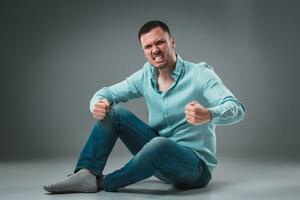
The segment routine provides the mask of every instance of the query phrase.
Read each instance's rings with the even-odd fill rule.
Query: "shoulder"
[[[200,75],[200,74],[202,75],[208,73],[210,73],[214,71],[213,67],[208,64],[205,62],[194,63],[189,61],[183,61],[184,64],[187,71],[189,71],[194,74]]]
[[[144,64],[141,70],[144,72],[142,73],[147,73],[147,74],[152,72],[153,69],[151,68],[153,68],[149,62],[148,62],[144,63]]]
[[[126,78],[128,79],[135,80],[142,81],[146,79],[150,76],[151,72],[151,67],[149,63],[147,62],[143,65],[144,66],[133,73],[128,77]]]
[[[217,74],[215,72],[213,67],[207,63],[202,61],[202,62],[195,63],[187,61],[184,61],[186,72],[187,73],[189,78],[193,80],[197,86],[207,84],[208,82],[215,81],[221,81]]]

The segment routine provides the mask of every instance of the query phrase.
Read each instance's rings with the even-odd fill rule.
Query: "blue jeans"
[[[192,149],[178,144],[171,140],[160,136],[146,124],[132,113],[121,106],[117,105],[112,107],[110,111],[102,121],[98,120],[89,138],[80,155],[75,171],[84,168],[88,169],[98,176],[101,175],[106,163],[108,157],[118,137],[134,156],[125,166],[118,170],[105,176],[104,181],[104,191],[114,191],[120,188],[147,178],[153,175],[165,182],[173,185],[178,188],[196,188],[205,187],[211,179],[211,175],[206,165],[195,153]]]

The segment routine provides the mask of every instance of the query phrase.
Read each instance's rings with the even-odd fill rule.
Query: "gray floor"
[[[84,194],[50,195],[45,193],[42,188],[43,183],[50,183],[59,180],[72,171],[75,159],[65,160],[32,161],[20,162],[0,163],[0,199],[7,200],[14,199],[31,200],[36,199],[40,200],[47,199],[73,199],[71,200],[82,199],[88,200],[97,199],[112,199],[116,200],[120,199],[124,200],[157,198],[162,199],[182,199],[186,200],[191,199],[252,199],[300,199],[300,163],[277,161],[259,161],[224,158],[220,158],[219,165],[214,172],[214,177],[207,188],[184,191],[175,190],[172,186],[163,183],[153,177],[122,189],[118,192],[101,192],[93,194]],[[128,158],[127,156],[115,156],[113,160],[109,160],[106,168],[105,173],[115,170],[124,164]]]

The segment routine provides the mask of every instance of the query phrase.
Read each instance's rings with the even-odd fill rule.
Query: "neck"
[[[175,54],[174,57],[173,62],[169,65],[163,68],[159,69],[158,68],[159,76],[162,80],[167,80],[173,77],[171,75],[176,66],[176,58],[177,58]]]

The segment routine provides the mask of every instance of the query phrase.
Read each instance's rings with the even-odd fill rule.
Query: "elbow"
[[[237,114],[236,119],[237,117],[237,122],[239,122],[243,120],[245,116],[245,108],[243,104],[241,103],[240,102],[238,106],[237,104]]]
[[[243,120],[245,116],[245,110],[244,106],[240,103],[236,103],[238,104],[235,104],[232,108],[227,111],[227,118],[229,122],[229,124],[232,124],[237,123]]]
[[[219,109],[218,115],[213,122],[214,124],[221,125],[228,125],[237,123],[243,120],[245,116],[245,107],[239,102],[233,102],[235,103],[230,102],[226,107],[223,107],[220,111]]]

